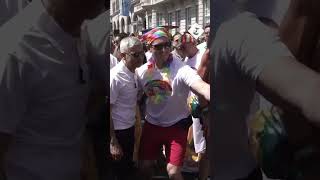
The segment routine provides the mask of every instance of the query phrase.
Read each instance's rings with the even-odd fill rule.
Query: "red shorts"
[[[139,159],[144,160],[156,160],[159,158],[160,152],[162,145],[165,145],[167,163],[174,165],[179,167],[183,165],[184,158],[186,150],[188,130],[177,126],[163,127],[158,126],[145,122],[142,133],[140,145],[139,155]]]

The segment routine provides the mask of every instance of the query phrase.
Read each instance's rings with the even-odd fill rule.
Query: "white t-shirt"
[[[147,62],[149,62],[149,61],[151,58],[153,54],[151,53],[153,52],[148,51],[146,52],[145,53],[145,54]]]
[[[118,61],[116,57],[111,54],[110,55],[110,69],[111,69],[117,65],[118,63]]]
[[[202,43],[198,45],[197,44],[197,48],[201,51],[205,51],[207,48],[207,42],[204,42]]]
[[[200,120],[201,119],[192,117],[193,121],[193,136],[195,151],[197,153],[204,152],[206,148],[206,142],[200,121]],[[185,63],[197,71],[201,63],[201,59],[204,53],[204,51],[202,51],[198,50],[198,51],[192,58],[186,57],[185,59]],[[190,96],[196,96],[194,93],[190,92]]]
[[[250,116],[250,106],[253,101],[255,93],[255,82],[265,66],[273,61],[280,61],[281,57],[292,56],[288,49],[280,40],[279,36],[273,31],[259,21],[256,15],[248,12],[244,12],[223,24],[219,28],[211,50],[213,52],[214,66],[214,71],[212,80],[215,88],[211,105],[212,118],[210,140],[211,149],[210,156],[210,160],[215,163],[211,170],[211,177],[216,180],[237,179],[246,177],[256,166],[254,158],[249,148],[248,141],[248,135],[247,120]]]
[[[190,113],[187,104],[187,98],[190,90],[190,86],[195,82],[202,79],[197,75],[196,71],[192,69],[179,60],[173,57],[172,61],[169,67],[158,69],[155,64],[153,59],[149,62],[137,69],[139,84],[141,86],[148,97],[146,104],[146,119],[149,123],[163,127],[167,127],[172,125],[183,119],[188,117]]]
[[[202,51],[198,50],[198,51],[192,58],[186,57],[185,59],[185,63],[191,67],[192,68],[196,70],[198,70],[199,67],[201,63],[201,59],[205,51]]]
[[[120,130],[127,129],[133,126],[135,122],[136,106],[137,102],[138,86],[136,81],[135,74],[133,73],[125,66],[123,61],[122,61],[112,69],[110,75],[110,103],[112,106],[112,111],[111,113],[114,125],[114,130]]]
[[[61,29],[47,12],[40,1],[33,0],[24,10],[0,28],[0,39],[6,41],[6,46],[0,46],[0,132],[7,133],[13,136],[13,141],[9,146],[5,159],[5,170],[9,180],[51,180],[55,179],[64,180],[80,180],[81,152],[81,141],[87,121],[86,112],[89,89],[89,75],[88,68],[78,53],[78,47],[79,39],[75,39]]]
[[[175,58],[180,60],[183,61],[185,60],[178,54],[178,53],[176,49],[175,49],[171,52],[172,54]]]

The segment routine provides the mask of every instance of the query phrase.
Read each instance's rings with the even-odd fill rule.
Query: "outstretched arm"
[[[305,6],[312,1],[305,3],[300,0],[293,0],[281,26],[280,27],[280,35],[282,40],[297,58],[284,57],[270,64],[263,70],[259,77],[258,84],[258,90],[267,97],[270,97],[271,102],[278,104],[279,106],[292,112],[298,112],[303,114],[308,119],[318,125],[320,124],[320,116],[319,111],[320,99],[317,95],[320,89],[320,75],[312,69],[317,69],[318,63],[312,59],[319,37],[319,24],[315,17],[315,13],[308,14],[311,10],[309,6]],[[320,8],[320,3],[316,4]],[[306,8],[310,9],[307,13]]]
[[[258,79],[258,91],[266,97],[270,97],[270,101],[274,103],[278,104],[282,107],[299,110],[303,115],[311,121],[320,126],[320,113],[319,109],[320,105],[320,98],[319,94],[320,90],[320,75],[314,71],[313,71],[297,61],[294,58],[284,57],[278,61],[274,61],[264,68],[260,75]]]
[[[198,80],[192,84],[191,87],[191,91],[195,93],[196,95],[204,97],[207,101],[210,101],[210,85],[205,82],[202,80]]]

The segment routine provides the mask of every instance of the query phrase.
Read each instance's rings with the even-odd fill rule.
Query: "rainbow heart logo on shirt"
[[[145,92],[148,97],[154,104],[158,104],[162,102],[167,99],[168,96],[171,96],[172,92],[172,88],[170,84],[166,81],[160,80],[150,80],[145,86]]]

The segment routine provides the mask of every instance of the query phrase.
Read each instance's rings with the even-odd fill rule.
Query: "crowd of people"
[[[263,173],[269,178],[288,180],[314,180],[319,178],[320,146],[319,142],[320,100],[317,95],[320,89],[319,62],[319,45],[320,27],[318,22],[320,3],[316,0],[291,0],[281,23],[277,22],[270,16],[252,11],[255,0],[230,0],[230,16],[220,25],[213,23],[200,28],[197,23],[185,32],[172,34],[170,27],[155,27],[141,35],[120,33],[110,36],[108,1],[100,0],[91,1],[85,0],[0,0],[1,9],[0,36],[1,43],[0,50],[0,180],[89,180],[93,179],[110,180],[152,179],[161,165],[169,179],[178,180],[206,179],[223,180],[263,180]],[[272,3],[268,1],[267,5],[272,7]]]
[[[142,116],[138,117],[143,121],[141,140],[139,138],[138,168],[141,168],[139,178],[144,178],[149,179],[152,175],[152,168],[154,161],[160,159],[159,152],[163,151],[167,164],[167,172],[170,179],[182,179],[181,171],[184,163],[187,144],[187,138],[190,125],[193,124],[194,143],[196,153],[203,154],[206,149],[205,138],[201,126],[199,113],[192,117],[189,110],[199,111],[198,95],[205,100],[210,101],[210,86],[198,75],[196,70],[200,65],[202,56],[207,48],[201,44],[201,49],[197,48],[197,40],[189,33],[171,35],[166,28],[159,27],[151,30],[139,37],[131,36],[124,34],[115,35],[113,42],[113,50],[112,61],[110,61],[110,86],[111,132],[111,153],[115,162],[114,168],[117,176],[122,177],[119,179],[127,179],[132,176],[131,171],[125,168],[135,169],[127,165],[132,164],[135,140],[135,134],[134,127],[136,119],[136,113],[137,109]],[[207,38],[208,38],[210,26],[206,26]],[[121,158],[121,162],[117,159]],[[122,172],[129,172],[125,174]]]

